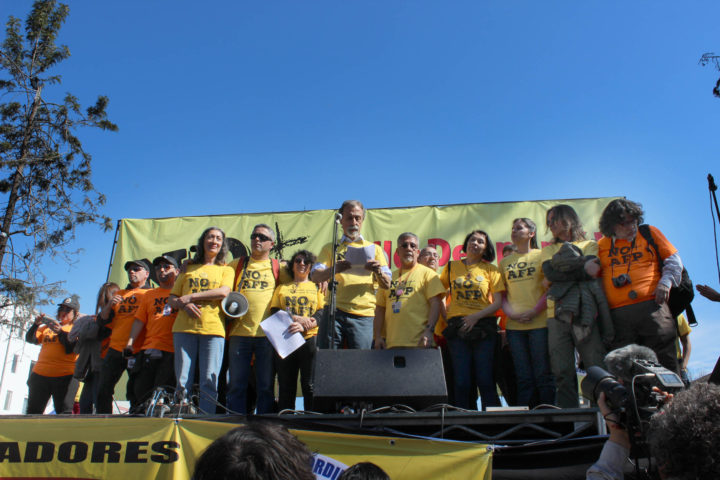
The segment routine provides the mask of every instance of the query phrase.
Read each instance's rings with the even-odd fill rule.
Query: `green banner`
[[[571,205],[583,221],[588,238],[599,238],[598,221],[605,206],[616,197],[533,201],[369,209],[361,231],[364,238],[380,245],[389,257],[393,259],[397,235],[409,231],[419,236],[421,246],[434,245],[439,249],[441,267],[450,260],[460,259],[463,239],[468,232],[479,228],[486,231],[495,245],[500,259],[503,245],[510,242],[511,223],[514,218],[525,217],[532,219],[538,225],[538,239],[545,244],[552,239],[545,226],[545,213],[550,207],[562,203]],[[248,253],[249,237],[254,226],[260,223],[268,224],[276,230],[277,240],[273,256],[288,259],[297,249],[306,249],[318,254],[324,245],[332,241],[334,210],[305,211],[148,219],[123,219],[119,222],[117,240],[109,280],[124,286],[128,281],[123,267],[127,260],[146,258],[150,260],[161,254],[183,249],[189,258],[193,256],[189,249],[196,245],[201,232],[212,225],[222,228],[228,237],[233,258]],[[396,258],[392,263],[393,269],[399,265]]]

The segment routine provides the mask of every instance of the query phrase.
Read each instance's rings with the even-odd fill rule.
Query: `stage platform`
[[[463,474],[462,478],[495,479],[582,479],[586,470],[597,458],[606,439],[604,423],[597,410],[592,408],[519,410],[483,412],[458,410],[452,407],[440,406],[416,412],[400,406],[341,414],[319,414],[304,412],[285,412],[279,415],[242,416],[238,415],[169,415],[162,418],[130,415],[44,415],[0,417],[1,444],[5,450],[0,453],[0,478],[18,472],[12,464],[17,458],[27,469],[29,457],[33,462],[33,468],[58,467],[72,478],[75,468],[87,478],[108,478],[122,472],[138,478],[180,478],[194,466],[194,460],[209,442],[234,426],[253,421],[279,422],[292,431],[316,453],[325,471],[330,460],[349,465],[356,461],[369,460],[403,473],[391,478],[459,478],[447,470],[452,464],[471,472],[491,470],[491,476]],[[132,473],[138,461],[147,462],[148,470],[139,470],[139,477]],[[432,477],[416,476],[427,469],[435,469]],[[116,461],[112,461],[112,449],[117,449]],[[408,468],[418,469],[412,477]],[[48,460],[39,460],[44,454]]]

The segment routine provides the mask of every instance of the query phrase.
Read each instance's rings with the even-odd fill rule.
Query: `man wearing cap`
[[[78,301],[74,298],[69,297],[58,305],[57,320],[41,315],[36,318],[34,323],[26,334],[26,342],[42,345],[38,358],[28,379],[29,392],[27,407],[27,414],[43,414],[51,396],[56,413],[71,413],[78,384],[72,380],[77,356],[74,352],[75,342],[69,342],[68,335],[80,309]]]
[[[402,267],[393,274],[390,289],[378,289],[374,325],[374,348],[407,348],[416,347],[427,348],[433,346],[433,333],[440,309],[440,299],[445,293],[445,288],[436,272],[426,266],[418,264],[419,242],[415,234],[407,232],[398,236],[396,252],[402,263]],[[381,335],[385,327],[385,338]]]
[[[387,289],[390,285],[391,273],[383,250],[378,246],[364,239],[360,232],[366,213],[363,204],[357,200],[346,200],[338,211],[343,232],[336,258],[332,259],[333,243],[324,246],[311,272],[311,280],[319,284],[330,280],[332,263],[335,263],[337,289],[336,294],[335,331],[333,348],[339,348],[345,340],[351,349],[371,349],[373,337],[373,322],[376,302],[375,291],[379,288]],[[369,258],[359,272],[353,273],[349,271],[353,266],[346,258],[349,248],[355,248],[354,252],[364,249],[372,252]],[[329,314],[319,324],[318,343],[319,348],[330,348],[334,331],[329,324]]]
[[[149,290],[144,294],[137,310],[131,332],[124,350],[126,356],[132,356],[139,336],[144,331],[144,340],[139,347],[140,351],[137,356],[132,372],[135,377],[134,392],[138,405],[142,405],[157,387],[175,387],[174,350],[172,328],[178,312],[173,310],[167,303],[170,292],[179,273],[178,261],[172,255],[166,254],[153,259],[153,266],[159,287]]]
[[[128,359],[123,353],[126,346],[135,317],[143,296],[150,286],[148,280],[150,273],[149,260],[143,259],[128,261],[125,265],[125,269],[128,275],[129,283],[126,289],[119,290],[110,301],[112,308],[106,318],[103,314],[104,310],[98,316],[98,323],[102,326],[106,326],[112,329],[108,351],[104,359],[100,375],[100,384],[96,409],[97,414],[111,414],[114,389],[124,370],[128,369]],[[134,394],[134,387],[135,375],[128,371],[127,397],[133,410],[138,404]],[[135,345],[142,345],[142,338],[136,338]],[[135,353],[139,352],[139,348],[135,348]]]

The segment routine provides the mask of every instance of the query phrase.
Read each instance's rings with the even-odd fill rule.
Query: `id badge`
[[[395,313],[396,314],[400,312],[401,304],[401,302],[400,301],[396,301],[392,303],[392,307],[393,313]]]

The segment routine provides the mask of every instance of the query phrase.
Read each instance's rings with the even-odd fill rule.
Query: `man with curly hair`
[[[655,351],[661,364],[672,371],[678,372],[675,344],[677,336],[677,323],[668,306],[670,287],[680,285],[683,266],[677,250],[655,226],[642,225],[644,213],[640,204],[626,199],[617,199],[610,202],[602,213],[599,224],[603,237],[598,241],[599,257],[602,270],[603,287],[609,304],[615,333],[614,348],[634,343],[648,347]]]

